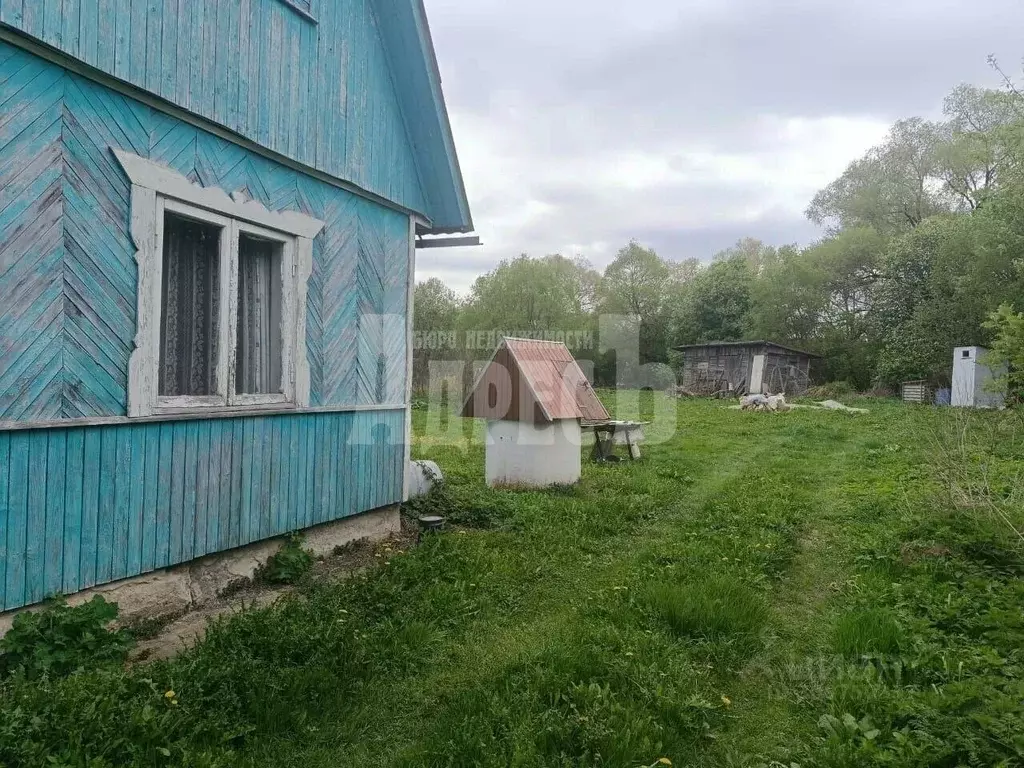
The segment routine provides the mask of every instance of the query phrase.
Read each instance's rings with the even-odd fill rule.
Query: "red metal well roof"
[[[463,416],[532,421],[539,415],[545,422],[563,419],[605,420],[611,418],[565,343],[506,338],[501,344],[467,401]],[[505,366],[509,375],[503,376],[494,366]],[[532,400],[537,408],[529,408],[527,400]],[[489,390],[492,386],[497,390],[493,395]]]

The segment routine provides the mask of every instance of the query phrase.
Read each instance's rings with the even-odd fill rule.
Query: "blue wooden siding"
[[[0,433],[0,543],[0,611],[31,604],[55,593],[69,593],[186,561],[401,501],[404,411],[292,415]]]
[[[429,196],[437,202],[454,194],[452,179],[441,176],[422,182],[417,153],[405,127],[438,118],[414,113],[401,102],[370,0],[316,0],[305,3],[318,21],[314,24],[279,0],[0,0],[0,21],[46,43],[75,58],[226,127],[267,148],[359,186],[406,207],[442,219],[461,216],[457,207],[451,211],[428,204],[423,186],[440,187]],[[421,136],[421,156],[427,161],[427,136]],[[423,168],[434,174],[436,161],[429,160]]]
[[[325,221],[325,228],[314,244],[314,267],[309,286],[307,336],[313,405],[334,406],[401,403],[405,401],[406,317],[409,234],[408,217],[275,163],[6,44],[0,42],[0,421],[122,416],[126,413],[127,366],[134,339],[137,270],[129,230],[129,185],[109,150],[114,146],[163,163],[203,185],[243,191],[273,210],[300,210]]]

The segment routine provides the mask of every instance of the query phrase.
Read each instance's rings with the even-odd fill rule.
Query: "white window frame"
[[[221,189],[200,187],[169,168],[133,154],[114,149],[112,151],[131,182],[131,233],[137,250],[136,259],[138,266],[136,347],[129,361],[128,417],[143,417],[216,411],[285,410],[308,407],[310,400],[310,379],[306,346],[306,313],[308,281],[312,271],[312,245],[324,222],[297,212],[274,212],[238,193],[229,196]],[[219,353],[216,363],[218,393],[210,396],[161,397],[158,393],[160,360],[164,216],[169,212],[222,228],[220,259]],[[281,243],[282,294],[281,319],[282,347],[282,392],[274,394],[239,394],[235,393],[237,319],[238,245],[242,232]]]

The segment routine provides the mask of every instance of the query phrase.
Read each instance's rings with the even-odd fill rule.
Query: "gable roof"
[[[413,146],[431,220],[430,233],[437,234],[472,232],[474,228],[442,88],[440,72],[425,10],[422,0],[371,0],[381,37],[384,43],[401,103],[409,138]]]
[[[576,361],[564,343],[507,338],[500,344],[474,386],[462,409],[463,417],[538,422],[550,422],[562,419],[608,420],[610,416]]]
[[[681,351],[719,346],[734,347],[770,346],[790,352],[813,358],[820,358],[821,355],[771,341],[765,340],[753,340],[749,341],[715,341],[702,343],[681,345],[673,348],[677,351]]]

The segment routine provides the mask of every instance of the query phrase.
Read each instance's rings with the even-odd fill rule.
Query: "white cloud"
[[[978,14],[975,0],[908,0],[895,6],[886,0],[793,0],[782,5],[754,0],[489,0],[427,0],[457,145],[477,229],[484,247],[420,252],[417,278],[440,277],[461,292],[501,260],[522,253],[584,255],[600,269],[632,236],[655,247],[667,258],[706,258],[745,235],[773,242],[808,242],[821,234],[802,214],[813,194],[883,136],[889,124],[901,116],[936,113],[943,97],[959,80],[998,85],[984,58],[991,50],[1015,62],[1019,46],[1015,31],[1024,21],[1024,7],[1016,0],[991,0],[986,14]]]

